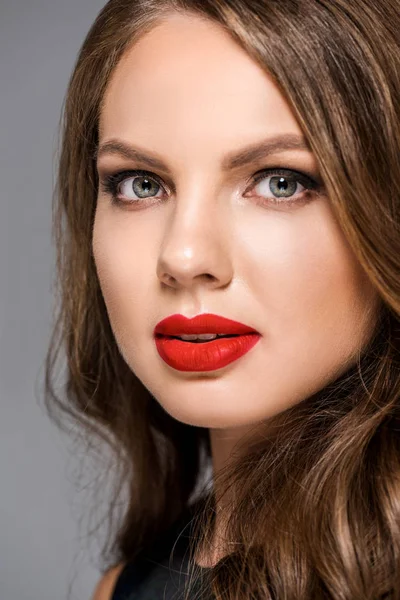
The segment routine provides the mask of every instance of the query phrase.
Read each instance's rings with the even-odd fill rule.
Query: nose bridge
[[[229,237],[226,225],[225,208],[219,203],[215,186],[201,184],[193,182],[177,192],[173,211],[166,222],[163,240],[158,259],[157,272],[159,278],[170,285],[190,287],[200,280],[211,282],[215,285],[225,285],[231,277],[231,258],[229,254]]]

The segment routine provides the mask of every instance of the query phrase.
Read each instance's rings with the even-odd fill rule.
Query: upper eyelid
[[[257,171],[251,178],[250,182],[259,177],[261,178],[265,173],[265,177],[273,175],[273,173],[288,173],[295,176],[298,179],[304,182],[308,182],[315,186],[321,185],[317,178],[305,173],[303,173],[295,169],[291,169],[282,167],[277,167],[273,168],[269,167]]]

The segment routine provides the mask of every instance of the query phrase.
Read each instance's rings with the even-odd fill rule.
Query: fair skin
[[[304,137],[292,111],[271,78],[218,26],[193,16],[172,15],[129,49],[111,76],[100,121],[98,167],[100,180],[120,170],[144,169],[157,178],[149,189],[139,177],[133,189],[133,176],[127,176],[119,188],[120,199],[141,204],[111,205],[111,195],[100,185],[93,232],[93,253],[111,325],[122,356],[144,385],[171,416],[187,424],[210,428],[215,473],[230,459],[234,446],[255,426],[309,396],[340,375],[353,363],[358,349],[367,341],[378,297],[355,258],[337,222],[323,185],[306,196],[304,179],[296,179],[299,171],[319,182],[318,163],[308,146],[266,152],[248,164],[223,170],[222,160],[247,146],[279,136],[290,136],[299,142]],[[260,332],[263,337],[249,353],[222,369],[203,373],[176,371],[160,358],[153,339],[153,329],[160,320],[177,312],[189,317],[207,311],[244,323]],[[111,140],[121,142],[165,162],[165,168],[157,168],[102,147]],[[280,196],[272,171],[254,185],[250,178],[261,169],[287,170],[287,181],[295,182],[292,197]],[[296,198],[290,207],[287,201]]]

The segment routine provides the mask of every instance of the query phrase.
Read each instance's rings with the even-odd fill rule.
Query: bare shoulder
[[[95,589],[94,594],[91,600],[111,600],[112,594],[115,587],[116,582],[120,574],[126,563],[121,563],[116,566],[108,570],[102,577],[99,581]]]

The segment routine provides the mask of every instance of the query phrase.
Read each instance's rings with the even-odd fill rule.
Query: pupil
[[[286,190],[288,185],[286,181],[282,178],[279,181],[279,185],[278,183],[279,189],[281,189]]]

